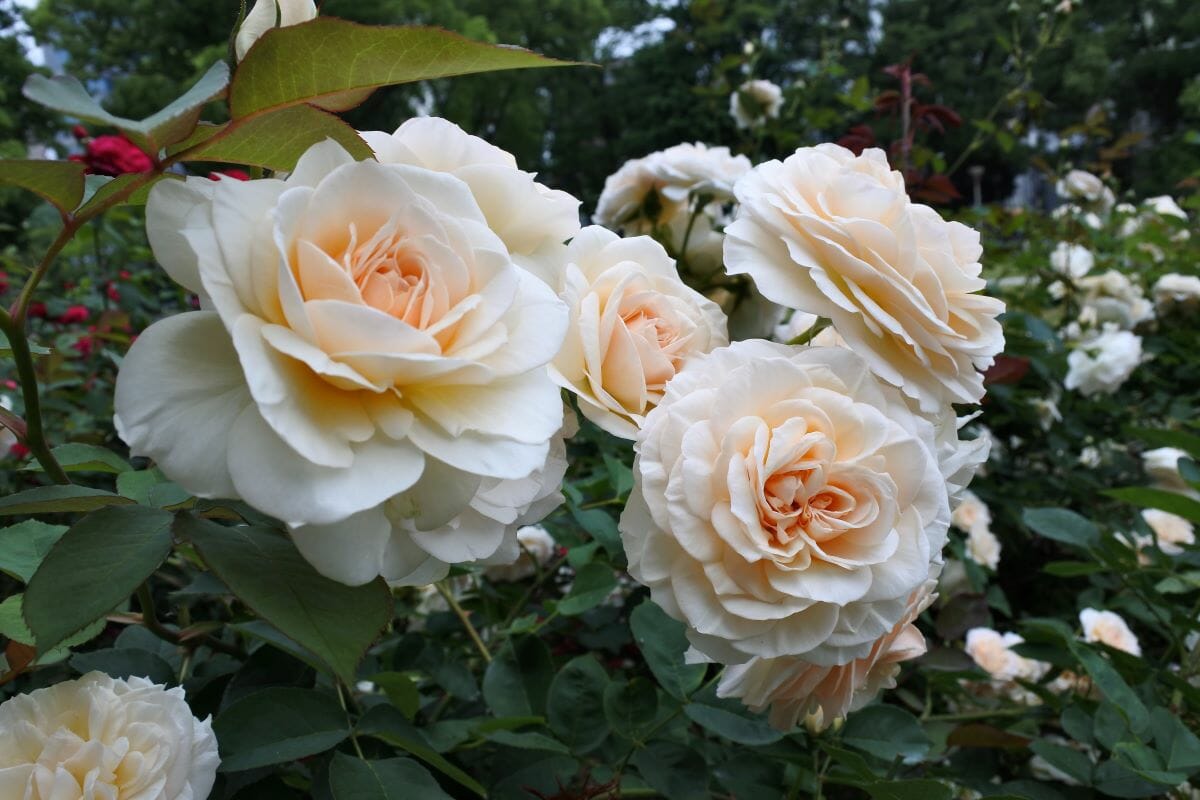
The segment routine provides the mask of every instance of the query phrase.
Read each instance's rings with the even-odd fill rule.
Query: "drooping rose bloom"
[[[310,148],[286,180],[164,182],[154,188],[147,208],[147,229],[156,257],[179,283],[201,296],[203,309],[162,320],[143,332],[124,361],[116,387],[117,427],[134,452],[154,458],[166,474],[197,496],[238,498],[288,524],[302,553],[325,575],[353,585],[380,575],[402,583],[425,583],[443,576],[449,563],[490,558],[509,540],[515,558],[515,527],[533,522],[525,513],[556,492],[562,469],[547,458],[563,421],[562,402],[544,367],[562,345],[567,309],[544,283],[516,266],[464,180],[414,165],[356,162],[332,141]]]
[[[566,253],[567,266],[557,290],[572,314],[566,341],[551,365],[551,377],[579,398],[579,408],[588,419],[614,435],[633,440],[649,410],[661,399],[667,382],[692,358],[728,343],[725,318],[719,306],[682,283],[673,261],[659,243],[647,236],[623,238],[599,226],[589,226],[573,239]]]
[[[827,317],[853,350],[863,356],[877,375],[919,402],[923,410],[932,413],[948,403],[978,403],[984,392],[981,372],[1003,348],[1003,335],[996,317],[1004,308],[1002,301],[978,293],[982,288],[979,233],[963,225],[943,220],[932,208],[909,201],[901,173],[891,170],[881,149],[866,149],[860,157],[836,144],[799,149],[784,161],[765,161],[739,180],[734,190],[739,204],[735,221],[726,228],[725,261],[730,274],[749,274],[765,297],[784,306]]]
[[[213,785],[219,761],[217,742],[209,721],[195,719],[180,688],[167,689],[138,676],[119,681],[95,671],[77,680],[67,681],[12,698],[0,705],[0,796],[8,800],[120,800],[139,797],[148,800],[206,800]]]
[[[708,658],[731,665],[755,657],[796,656],[817,665],[836,665],[867,656],[876,641],[893,629],[909,608],[909,598],[940,562],[951,516],[946,479],[941,471],[935,425],[911,409],[899,392],[876,379],[863,359],[843,348],[797,348],[751,339],[696,358],[668,384],[662,401],[647,417],[638,438],[634,488],[619,525],[633,577],[650,588],[653,600],[671,616],[686,623],[691,644]]]
[[[920,613],[933,602],[936,581],[928,581],[911,594],[907,611],[891,630],[877,640],[865,656],[840,665],[821,666],[793,657],[755,658],[746,663],[727,667],[716,690],[719,697],[737,697],[756,713],[770,707],[769,722],[773,727],[787,732],[802,720],[811,731],[820,731],[869,703],[883,690],[895,687],[900,663],[922,656],[927,650],[925,639],[914,623]]]
[[[757,79],[743,83],[730,96],[730,113],[739,129],[749,129],[770,119],[778,118],[783,104],[783,93],[779,86],[768,80]]]

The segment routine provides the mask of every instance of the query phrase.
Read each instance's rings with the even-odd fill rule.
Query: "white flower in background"
[[[241,61],[254,43],[266,32],[276,27],[286,27],[315,19],[318,13],[314,0],[257,0],[246,15],[236,34],[234,44],[237,61]]]
[[[503,241],[494,233],[467,183],[452,175],[410,165],[355,161],[332,141],[306,151],[287,180],[163,182],[154,188],[147,209],[147,232],[156,257],[173,278],[202,297],[203,309],[158,321],[140,336],[123,361],[116,388],[117,429],[135,453],[153,458],[167,475],[198,497],[238,498],[288,524],[302,553],[324,574],[348,584],[363,584],[378,575],[400,583],[424,583],[444,575],[447,564],[493,557],[541,498],[555,498],[559,474],[550,447],[563,423],[561,396],[545,367],[561,346],[568,320],[567,309],[547,285],[514,264]]]
[[[219,762],[218,749],[209,719],[198,721],[186,703],[183,688],[167,689],[138,676],[119,681],[96,671],[75,679],[11,698],[0,705],[0,796],[9,800],[204,800],[210,795]]]
[[[1180,555],[1183,551],[1183,546],[1195,544],[1194,526],[1190,521],[1177,515],[1157,509],[1146,509],[1141,512],[1142,518],[1152,531],[1157,545],[1162,552],[1168,555]]]
[[[909,596],[940,562],[950,517],[946,480],[939,467],[935,427],[909,407],[900,392],[874,379],[862,358],[841,348],[797,348],[751,339],[695,359],[668,384],[663,400],[647,417],[637,442],[633,491],[619,523],[632,577],[650,588],[653,600],[673,617],[686,623],[691,644],[708,658],[732,665],[753,657],[799,656],[816,665],[832,665],[867,656],[874,642],[893,628],[906,612]]]
[[[748,129],[764,122],[768,119],[778,118],[783,104],[783,93],[779,86],[768,80],[757,79],[743,83],[730,96],[729,111],[739,129]]]
[[[1142,204],[1144,208],[1160,216],[1168,216],[1183,220],[1188,220],[1188,215],[1170,195],[1162,195],[1145,199]]]
[[[1058,181],[1056,185],[1056,191],[1063,198],[1081,203],[1089,211],[1098,211],[1104,214],[1111,209],[1115,203],[1115,197],[1111,189],[1107,187],[1099,177],[1081,170],[1070,170],[1066,176]]]
[[[723,236],[721,232],[727,221],[724,206],[733,199],[733,187],[738,178],[751,169],[751,162],[745,156],[732,154],[728,148],[684,143],[625,163],[618,171],[607,178],[594,215],[596,223],[629,236],[643,234],[666,238],[670,251],[686,258],[688,270],[700,275],[708,274],[721,267]],[[695,207],[700,197],[710,198],[709,202],[697,211]]]
[[[980,369],[986,369],[1003,347],[1003,333],[995,318],[1004,308],[1002,301],[977,293],[984,289],[978,233],[964,225],[944,221],[933,209],[909,201],[901,174],[890,169],[883,151],[871,148],[859,156],[836,144],[799,149],[784,161],[765,161],[737,182],[736,192],[739,203],[736,220],[726,229],[725,255],[730,274],[749,274],[765,297],[782,305],[830,318],[838,332],[878,376],[918,401],[924,411],[932,412],[951,402],[978,403],[984,392]]]
[[[727,667],[718,685],[717,696],[738,698],[756,713],[770,707],[769,723],[777,729],[789,732],[801,719],[813,732],[822,730],[872,701],[882,690],[894,688],[901,662],[921,657],[927,650],[925,639],[914,623],[920,613],[933,602],[935,581],[928,581],[910,596],[908,610],[892,629],[875,642],[866,656],[841,665],[821,666],[794,657],[754,658],[745,663]]]
[[[1196,497],[1198,496],[1197,491],[1189,485],[1180,473],[1178,465],[1181,458],[1187,458],[1188,454],[1179,448],[1169,447],[1162,447],[1145,451],[1141,456],[1143,469],[1154,482],[1155,487]]]
[[[1046,675],[1052,665],[1019,655],[1012,648],[1024,642],[1024,638],[1015,633],[1002,633],[986,628],[973,628],[966,633],[965,651],[991,679],[990,688],[994,691],[1004,694],[1021,703],[1034,704],[1039,702],[1038,696],[1019,685],[1016,680],[1036,682]]]
[[[484,573],[485,577],[494,582],[513,582],[522,580],[535,574],[539,567],[543,567],[553,560],[556,548],[556,543],[552,536],[541,526],[527,526],[518,530],[516,535],[520,548],[520,554],[517,560],[510,564],[488,566]]]
[[[1145,297],[1141,287],[1135,284],[1125,275],[1114,270],[1109,270],[1101,274],[1079,278],[1076,284],[1081,293],[1081,319],[1087,314],[1090,325],[1112,323],[1122,330],[1132,330],[1140,323],[1154,317],[1154,307]]]
[[[392,134],[370,131],[360,134],[383,164],[407,164],[453,175],[466,183],[491,229],[504,243],[514,262],[556,287],[560,280],[565,256],[565,242],[579,233],[579,201],[566,192],[551,189],[535,181],[535,175],[519,169],[512,154],[468,133],[455,124],[437,117],[419,117],[408,120]]]
[[[605,430],[622,438],[635,439],[647,413],[661,400],[666,384],[690,359],[728,343],[725,316],[717,305],[683,283],[673,261],[660,244],[648,236],[624,238],[599,226],[588,226],[568,246],[563,282],[556,288],[571,311],[566,340],[551,365],[551,376],[557,383],[577,395],[582,414]]]
[[[1100,450],[1095,445],[1088,445],[1081,449],[1077,460],[1080,465],[1090,469],[1094,469],[1100,465],[1102,461]]]
[[[1063,385],[1070,390],[1078,390],[1085,396],[1113,393],[1123,384],[1142,360],[1142,342],[1140,337],[1128,331],[1106,329],[1081,342],[1068,354],[1068,371]]]
[[[1124,619],[1114,612],[1085,608],[1079,613],[1079,619],[1083,632],[1085,641],[1091,643],[1101,643],[1113,648],[1138,656],[1142,655],[1140,645],[1135,635],[1130,629]]]
[[[969,532],[965,545],[965,553],[972,561],[993,571],[998,569],[1001,552],[1001,546],[997,538],[990,529],[982,528],[976,528]]]
[[[1055,423],[1062,421],[1062,416],[1057,404],[1057,397],[1042,397],[1032,399],[1031,403],[1038,417],[1040,427],[1047,432]]]
[[[952,513],[951,519],[952,525],[968,534],[965,544],[965,555],[971,560],[994,571],[998,568],[1001,552],[1000,542],[990,529],[991,517],[989,509],[978,496],[969,490],[963,490],[961,500]]]
[[[816,315],[800,311],[793,311],[786,321],[775,326],[773,337],[775,341],[786,344],[810,330],[820,317]],[[823,330],[832,330],[830,327]]]
[[[1081,245],[1064,242],[1059,242],[1050,256],[1050,263],[1055,272],[1076,280],[1086,275],[1094,267],[1094,257],[1088,249]]]
[[[1155,304],[1161,310],[1166,310],[1178,306],[1193,307],[1200,306],[1200,277],[1175,273],[1169,273],[1160,277],[1155,283],[1152,289]]]

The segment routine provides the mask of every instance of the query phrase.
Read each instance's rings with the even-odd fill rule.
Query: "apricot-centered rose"
[[[96,671],[82,677],[11,698],[0,705],[0,798],[13,800],[206,800],[213,786],[219,761],[217,743],[209,720],[200,721],[193,716],[181,688],[168,689],[138,676],[119,681]]]
[[[996,317],[1003,309],[1002,301],[977,293],[987,285],[981,275],[979,233],[961,224],[944,221],[932,208],[909,201],[901,173],[891,170],[881,149],[867,149],[860,157],[834,143],[799,149],[785,161],[766,161],[738,180],[734,190],[739,204],[735,221],[726,228],[725,261],[730,274],[749,274],[765,297],[779,304],[832,319],[835,329],[882,379],[901,389],[928,413],[950,403],[976,403],[984,393],[981,371],[990,365],[1005,343]]]
[[[950,519],[947,485],[938,462],[937,433],[929,420],[911,410],[900,393],[874,377],[861,357],[843,348],[795,348],[753,339],[695,358],[668,384],[663,399],[647,417],[637,441],[634,490],[619,523],[632,577],[649,586],[653,598],[668,614],[686,623],[690,642],[704,657],[731,665],[753,657],[797,656],[817,665],[835,665],[861,657],[906,614],[910,595],[940,562]]]
[[[134,453],[154,458],[166,475],[197,496],[239,498],[289,525],[302,552],[326,575],[353,585],[381,575],[393,581],[418,584],[441,576],[449,563],[488,558],[499,549],[510,526],[538,497],[551,443],[563,420],[560,397],[544,366],[562,345],[567,309],[544,283],[516,266],[465,182],[449,174],[409,165],[356,162],[333,141],[311,147],[286,180],[162,182],[152,191],[147,210],[147,231],[157,259],[178,282],[201,295],[203,309],[162,320],[144,331],[125,358],[116,387],[117,428]],[[467,509],[521,503],[500,513],[461,517]],[[531,480],[539,485],[520,491],[509,483]]]
[[[615,435],[633,440],[646,414],[662,396],[666,384],[690,358],[728,343],[725,317],[719,306],[682,283],[673,261],[660,244],[648,236],[622,238],[600,226],[589,226],[573,239],[567,250],[567,265],[558,288],[572,315],[564,346],[551,364],[551,376],[561,385],[577,395],[581,412],[598,426]]]

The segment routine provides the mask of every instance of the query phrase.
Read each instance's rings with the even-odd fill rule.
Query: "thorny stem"
[[[491,664],[492,656],[467,614],[454,597],[452,592],[445,586],[444,582],[438,582],[433,585],[460,620],[486,663]]]

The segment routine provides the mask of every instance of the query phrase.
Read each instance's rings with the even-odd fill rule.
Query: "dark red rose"
[[[67,310],[59,317],[58,321],[65,324],[79,323],[87,320],[90,312],[85,306],[79,305],[75,305],[67,308]]]
[[[123,136],[115,135],[107,135],[94,138],[87,142],[85,153],[71,156],[70,160],[85,163],[87,173],[100,175],[117,176],[122,174],[146,172],[152,170],[154,165],[151,157]]]

